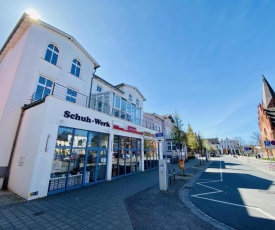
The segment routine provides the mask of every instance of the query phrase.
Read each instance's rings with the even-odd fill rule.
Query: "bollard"
[[[175,169],[173,169],[174,181],[175,183]]]

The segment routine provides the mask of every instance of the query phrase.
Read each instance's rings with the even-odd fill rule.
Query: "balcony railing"
[[[94,94],[92,97],[82,94],[64,86],[54,82],[51,86],[44,87],[43,89],[34,93],[30,99],[31,103],[39,100],[44,98],[49,95],[53,96],[53,97],[68,101],[100,112],[110,115],[114,116],[123,120],[125,120],[137,125],[142,125],[142,126],[156,131],[161,132],[161,124],[153,122],[154,121],[147,119],[149,118],[144,118],[141,123],[141,119],[113,108],[111,112],[110,104],[103,103],[103,99],[99,100],[94,99]]]
[[[71,89],[61,85],[57,83],[53,83],[50,87],[45,87],[41,90],[34,93],[31,98],[31,103],[46,97],[48,95],[52,95],[53,97],[68,101],[91,109],[105,113],[110,115],[110,105],[102,102],[101,100],[95,100],[95,99],[88,96],[72,90]]]

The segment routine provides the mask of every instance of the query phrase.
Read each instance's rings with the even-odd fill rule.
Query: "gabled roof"
[[[274,99],[275,99],[275,94],[272,88],[266,79],[264,75],[262,75],[263,79],[263,103],[265,108],[267,108],[268,107],[271,100]]]
[[[143,101],[146,101],[145,97],[144,97],[138,89],[139,88],[123,83],[120,84],[115,86],[115,87],[119,89],[120,88],[125,86],[131,88],[132,88],[138,92],[141,97],[142,97]]]
[[[114,90],[119,92],[123,94],[124,94],[124,92],[117,88],[113,85],[103,79],[98,76],[94,74],[94,79],[95,79],[101,82],[101,83],[106,85]]]
[[[164,115],[161,115],[161,117],[165,119],[165,118],[169,118],[170,119],[172,123],[176,123],[175,122],[172,115],[168,114]]]
[[[0,64],[4,58],[9,51],[13,48],[24,34],[30,27],[32,24],[36,24],[40,26],[42,26],[55,32],[63,36],[64,36],[70,40],[94,63],[95,68],[97,68],[100,66],[90,55],[76,40],[75,38],[68,34],[40,20],[31,18],[29,14],[23,13],[23,14],[19,20],[11,33],[4,44],[0,51]]]
[[[164,120],[164,118],[156,113],[143,112],[144,116],[146,114],[154,116],[160,119],[160,120]]]
[[[208,138],[206,139],[209,143],[214,144],[219,144],[219,142],[218,138]]]

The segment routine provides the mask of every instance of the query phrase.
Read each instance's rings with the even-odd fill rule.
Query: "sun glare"
[[[30,15],[31,18],[36,19],[40,19],[40,15],[39,14],[35,9],[29,8],[31,9],[26,10],[26,12],[29,16]]]

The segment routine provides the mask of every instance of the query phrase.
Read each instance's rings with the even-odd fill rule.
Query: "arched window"
[[[54,45],[53,44],[49,44],[45,55],[45,60],[55,65],[57,64],[58,57],[59,53],[59,49]]]
[[[79,77],[80,75],[80,70],[81,66],[80,62],[76,59],[74,59],[72,63],[71,70],[71,74],[76,75],[74,76]]]

